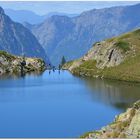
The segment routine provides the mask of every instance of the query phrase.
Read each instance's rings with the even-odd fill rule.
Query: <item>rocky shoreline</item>
[[[134,103],[132,107],[127,109],[126,112],[119,115],[115,117],[115,120],[110,124],[104,127],[99,130],[87,133],[80,137],[83,138],[99,138],[97,139],[104,138],[140,138],[140,100],[135,103]]]
[[[17,75],[24,74],[32,72],[41,72],[45,70],[46,69],[46,65],[44,61],[42,59],[36,58],[29,58],[25,57],[25,58],[18,56],[12,55],[4,51],[0,51],[0,75]],[[22,67],[23,60],[23,58],[25,63]]]
[[[130,82],[140,82],[140,50],[139,45],[140,41],[139,36],[140,38],[140,29],[137,29],[137,30],[124,34],[120,36],[109,39],[99,42],[95,43],[93,47],[89,50],[89,52],[79,59],[64,64],[62,68],[68,70],[74,75],[82,77],[98,78],[105,79],[109,79],[125,81]],[[104,127],[100,130],[95,131],[84,134],[81,138],[99,138],[97,139],[104,138],[140,138],[140,100],[139,100],[130,108],[128,108],[126,112],[119,115],[115,117],[115,120],[110,124]]]

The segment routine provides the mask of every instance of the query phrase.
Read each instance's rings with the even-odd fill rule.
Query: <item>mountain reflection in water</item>
[[[105,80],[98,79],[82,78],[87,86],[92,92],[92,98],[96,99],[97,100],[106,104],[109,104],[121,109],[126,109],[126,108],[131,106],[131,104],[132,104],[139,99],[140,99],[140,84],[136,83],[126,82],[113,80],[103,79]]]

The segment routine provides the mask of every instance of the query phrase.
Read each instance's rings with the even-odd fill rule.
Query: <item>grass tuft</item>
[[[130,50],[130,47],[128,42],[124,41],[119,41],[115,44],[116,46],[117,47],[121,49],[125,52]]]

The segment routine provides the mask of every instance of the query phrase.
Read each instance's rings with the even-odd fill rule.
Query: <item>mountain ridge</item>
[[[72,18],[68,17],[67,18],[63,16],[57,16],[57,20],[49,20],[56,17],[54,16],[50,18],[45,20],[43,23],[36,26],[32,26],[31,30],[32,32],[37,38],[48,54],[50,58],[50,59],[56,66],[60,63],[62,56],[66,57],[67,61],[79,58],[87,52],[91,47],[93,43],[115,36],[119,35],[126,32],[130,31],[140,26],[140,11],[140,4],[136,4],[138,5],[126,6],[121,6],[110,8],[96,9],[84,12],[78,16]],[[66,24],[72,25],[68,29]],[[60,35],[63,34],[62,36]]]
[[[6,51],[15,55],[24,55],[28,57],[40,57],[44,59],[47,63],[49,61],[47,56],[44,50],[40,44],[37,40],[35,36],[31,33],[31,31],[26,28],[21,24],[16,22],[14,22],[8,17],[10,16],[5,15],[5,13],[2,7],[0,7],[0,50],[2,50]]]
[[[73,17],[79,15],[77,14],[71,14],[65,13],[55,12],[51,12],[47,14],[42,15],[36,14],[36,13],[29,10],[18,10],[8,9],[4,9],[6,14],[14,21],[17,22],[22,23],[26,22],[30,24],[39,24],[48,18],[54,15],[58,15],[62,16],[64,15],[69,17]]]

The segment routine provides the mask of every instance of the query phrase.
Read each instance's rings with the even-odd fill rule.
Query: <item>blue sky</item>
[[[132,1],[126,2],[128,1],[99,1],[101,2],[93,1],[81,1],[83,2],[77,1],[58,1],[34,2],[33,1],[31,2],[28,1],[24,2],[5,2],[0,1],[0,6],[7,9],[22,10],[29,10],[34,12],[40,15],[42,15],[46,14],[50,12],[54,12],[71,13],[80,13],[84,11],[96,8],[98,9],[100,8],[116,6],[125,5],[130,5],[138,3],[140,3],[140,2]]]

